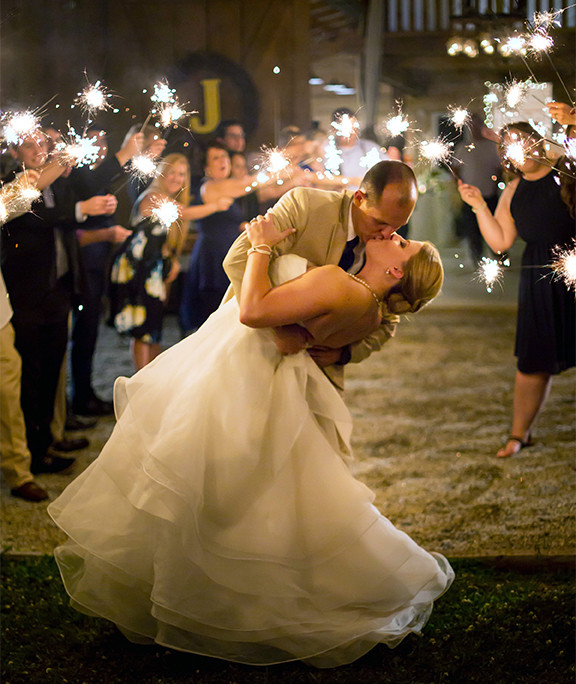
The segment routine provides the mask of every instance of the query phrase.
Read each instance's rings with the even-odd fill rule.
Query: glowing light
[[[110,96],[99,80],[93,85],[88,85],[78,96],[74,102],[75,104],[79,105],[88,116],[93,116],[94,112],[111,108],[106,100]]]
[[[359,165],[364,168],[369,169],[376,164],[381,161],[380,153],[378,149],[372,147],[359,161]]]
[[[277,148],[264,149],[265,155],[265,160],[264,164],[266,171],[272,174],[278,174],[290,165],[290,161],[284,155],[282,151]]]
[[[450,119],[456,128],[460,130],[462,129],[469,119],[470,115],[467,109],[463,108],[453,107],[455,108],[449,107],[449,111],[452,113]]]
[[[426,140],[420,143],[419,148],[421,157],[432,163],[446,162],[451,157],[451,144],[446,142],[443,138],[437,137],[437,138]]]
[[[40,125],[39,118],[29,111],[19,112],[9,115],[4,127],[4,137],[7,144],[11,144],[17,146],[21,144],[28,137],[32,135],[39,129]]]
[[[576,240],[573,240],[571,248],[563,249],[559,247],[555,247],[552,251],[554,259],[550,266],[553,272],[554,279],[563,281],[568,289],[576,292]]]
[[[512,54],[521,54],[525,52],[525,48],[526,42],[525,38],[521,35],[515,35],[509,37],[505,43],[507,50]]]
[[[553,12],[554,11],[535,12],[533,16],[533,23],[535,27],[539,27],[548,28],[554,24],[560,25],[558,18],[562,12],[562,10]]]
[[[487,293],[491,293],[495,284],[500,282],[503,276],[503,270],[501,265],[498,260],[483,257],[479,263],[476,273],[476,278],[485,284]]]
[[[130,173],[133,178],[144,180],[155,176],[158,169],[157,165],[151,157],[144,154],[143,154],[132,157]]]
[[[526,161],[526,146],[523,142],[519,141],[515,141],[508,144],[504,147],[504,154],[505,158],[517,166],[522,166]]]
[[[159,116],[159,122],[161,127],[166,128],[177,122],[180,119],[188,113],[175,101],[175,102],[158,107],[157,112]]]
[[[506,86],[504,95],[507,106],[511,108],[516,108],[522,101],[525,98],[527,89],[527,84],[523,82],[519,82],[515,80],[510,81]]]
[[[342,153],[336,145],[335,139],[333,135],[330,135],[324,151],[324,167],[326,171],[335,175],[340,175],[340,167],[342,163]]]
[[[401,111],[397,115],[392,117],[385,121],[384,126],[389,133],[393,136],[399,136],[403,134],[409,128],[410,124],[409,120],[405,117]]]
[[[332,127],[338,136],[350,139],[359,128],[359,124],[356,118],[344,113],[331,122]]]
[[[63,136],[62,141],[56,143],[55,147],[57,151],[61,153],[64,163],[75,167],[89,166],[96,163],[101,158],[101,149],[97,143],[98,137],[96,136],[86,138],[76,132],[74,128],[69,128],[68,136]]]
[[[175,91],[169,87],[168,83],[164,81],[159,81],[154,86],[154,93],[150,96],[151,101],[155,102],[164,103],[172,103],[174,100],[174,95]]]
[[[153,207],[151,212],[154,219],[160,223],[163,228],[167,230],[172,224],[178,220],[180,216],[180,212],[177,204],[170,200],[165,199],[159,201],[156,206]]]
[[[542,31],[538,30],[531,35],[528,41],[528,46],[531,52],[538,54],[548,52],[553,48],[554,42],[551,36]]]

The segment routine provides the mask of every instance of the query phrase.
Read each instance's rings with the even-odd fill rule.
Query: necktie
[[[352,240],[347,241],[347,242],[338,265],[341,268],[346,271],[351,267],[354,262],[354,248],[358,245],[359,239],[356,235]]]

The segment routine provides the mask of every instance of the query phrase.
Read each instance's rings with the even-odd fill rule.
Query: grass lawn
[[[382,645],[351,665],[329,670],[316,670],[299,663],[257,668],[168,650],[164,648],[136,646],[126,641],[113,625],[104,620],[83,616],[70,608],[53,557],[44,556],[25,560],[6,557],[2,559],[2,607],[1,680],[3,684],[32,683],[53,684],[163,683],[226,684],[282,682],[297,683],[340,684],[346,682],[424,683],[431,682],[506,684],[514,683],[567,684],[575,681],[574,656],[574,570],[565,568],[511,570],[473,561],[453,561],[457,579],[449,592],[438,601],[422,636],[410,635],[393,651]]]

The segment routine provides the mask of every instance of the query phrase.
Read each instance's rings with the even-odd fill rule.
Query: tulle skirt
[[[451,584],[454,574],[445,558],[427,553],[375,509],[372,492],[349,471],[351,418],[342,398],[305,352],[288,357],[279,356],[270,330],[253,330],[240,324],[234,299],[219,309],[198,332],[174,346],[130,379],[118,378],[114,389],[117,425],[99,457],[48,507],[52,517],[70,538],[54,552],[73,606],[84,613],[103,617],[115,623],[129,639],[249,664],[265,665],[299,659],[321,668],[352,662],[379,642],[394,646],[408,633],[422,630],[435,601]]]

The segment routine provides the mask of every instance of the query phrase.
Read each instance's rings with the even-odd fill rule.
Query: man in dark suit
[[[26,434],[32,457],[31,468],[33,473],[59,472],[73,464],[74,459],[60,457],[49,453],[52,437],[50,426],[59,374],[67,343],[69,313],[73,301],[79,299],[82,289],[82,280],[75,229],[75,210],[83,215],[107,212],[110,200],[107,196],[93,197],[77,206],[67,181],[61,178],[43,190],[42,198],[35,202],[33,210],[9,221],[2,228],[1,268],[13,309],[12,323],[15,333],[15,346],[22,359],[22,385],[21,400],[26,426]],[[46,163],[48,147],[44,134],[37,132],[9,149],[22,168],[39,169]]]

